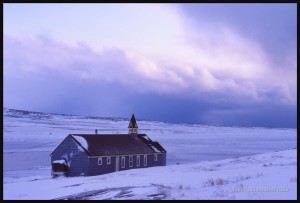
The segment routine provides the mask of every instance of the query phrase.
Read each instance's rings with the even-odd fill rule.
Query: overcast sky
[[[289,127],[296,128],[297,108],[297,18],[297,4],[205,4],[201,3],[195,4],[30,4],[4,4],[4,66],[3,70],[4,88],[4,107],[45,112],[101,116],[130,117],[133,110],[138,118],[171,122],[202,123],[216,125],[231,125],[277,127]]]

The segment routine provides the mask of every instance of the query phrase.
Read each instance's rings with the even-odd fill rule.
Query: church
[[[138,126],[134,114],[133,114],[128,126],[128,134],[98,134],[97,132],[94,134],[69,134],[53,151],[50,155],[51,156],[52,176],[55,177],[62,175],[71,177],[74,176],[87,176],[98,175],[131,169],[143,168],[157,166],[166,166],[166,150],[157,142],[152,140],[145,134],[138,134]]]

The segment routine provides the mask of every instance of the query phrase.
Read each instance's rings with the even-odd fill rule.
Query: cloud
[[[193,89],[196,95],[200,93],[212,93],[222,95],[224,91],[235,98],[257,100],[257,101],[272,98],[276,99],[280,96],[280,100],[291,103],[295,102],[295,93],[291,92],[295,87],[295,79],[293,69],[275,70],[270,68],[260,51],[256,51],[253,57],[249,52],[255,50],[244,45],[238,46],[242,42],[238,41],[236,37],[229,37],[230,40],[236,39],[238,50],[234,48],[229,48],[220,42],[220,47],[205,47],[205,50],[219,49],[223,50],[225,54],[210,56],[211,60],[198,65],[179,64],[160,62],[160,61],[136,52],[114,48],[107,48],[98,53],[85,43],[78,43],[77,46],[72,46],[48,37],[40,35],[35,38],[19,38],[5,35],[4,40],[4,74],[19,77],[47,77],[48,71],[76,78],[79,80],[91,80],[108,83],[115,83],[129,86],[136,91],[142,92],[147,91],[159,92],[166,94],[181,94]],[[275,90],[279,90],[280,94],[270,94],[266,93]],[[271,84],[266,78],[266,75],[273,79]],[[280,76],[276,75],[280,72]],[[236,52],[240,54],[233,54]]]
[[[297,79],[296,48],[294,47],[274,57],[273,52],[268,52],[264,43],[259,39],[245,34],[238,25],[230,22],[215,20],[221,18],[201,18],[186,14],[179,5],[172,6],[166,5],[143,6],[138,10],[125,6],[115,7],[111,5],[109,10],[102,9],[102,18],[96,18],[95,10],[91,10],[90,21],[81,16],[79,20],[83,27],[68,39],[68,33],[63,26],[65,22],[72,31],[71,17],[77,10],[73,7],[65,14],[58,8],[57,16],[69,16],[57,25],[48,21],[50,33],[33,33],[25,35],[14,33],[6,22],[4,37],[4,105],[38,108],[68,113],[74,112],[116,116],[117,115],[127,116],[129,109],[135,108],[148,118],[176,122],[204,122],[216,124],[224,123],[257,124],[255,120],[264,113],[281,116],[269,110],[260,110],[267,106],[286,110],[288,117],[292,120],[292,111],[296,109]],[[100,27],[93,29],[95,33],[86,32],[96,24]],[[266,116],[259,122],[271,124],[265,121],[270,117]],[[37,20],[40,24],[47,25],[42,19]],[[108,12],[117,9],[121,12]],[[280,120],[272,119],[278,124]],[[99,109],[99,105],[107,107]]]
[[[241,5],[234,4],[229,6],[205,4],[188,5],[184,4],[134,4],[130,5],[122,4],[100,4],[79,6],[75,4],[58,6],[54,4],[49,6],[37,5],[32,6],[24,5],[5,5],[5,42],[5,57],[9,59],[4,64],[12,65],[15,72],[26,74],[30,77],[34,75],[50,69],[62,74],[69,74],[82,79],[126,84],[135,88],[140,91],[156,91],[167,94],[186,92],[189,88],[195,90],[195,94],[206,92],[222,93],[224,91],[252,100],[263,100],[267,97],[262,93],[280,86],[285,87],[284,100],[291,103],[296,103],[296,46],[276,58],[266,50],[263,41],[255,36],[265,35],[261,30],[266,31],[261,21],[257,34],[249,35],[242,31],[245,27],[245,21],[254,30],[255,26],[251,19],[252,14],[262,15],[270,7],[266,6],[255,6],[248,9]],[[281,7],[271,5],[274,16],[278,21],[277,13],[284,17]],[[50,31],[43,34],[37,28],[45,27]],[[28,19],[20,26],[17,22],[20,18]],[[272,18],[264,19],[272,25]],[[231,12],[238,8],[244,12],[235,12]],[[285,21],[294,17],[289,14]],[[277,30],[278,26],[268,26]],[[50,17],[54,10],[55,18]],[[51,19],[63,19],[58,22]],[[282,37],[289,33],[283,32]],[[71,17],[76,15],[76,21]],[[266,80],[266,75],[272,82]],[[293,23],[288,23],[291,28]],[[280,23],[283,27],[287,25]],[[293,39],[295,34],[291,33]],[[22,10],[23,6],[27,11]],[[285,13],[288,8],[284,8]]]
[[[194,68],[203,69],[211,79],[206,88],[214,87],[222,90],[230,84],[232,88],[229,91],[239,91],[240,95],[244,92],[249,92],[249,99],[261,100],[266,98],[259,93],[281,86],[286,87],[286,93],[283,98],[291,104],[296,104],[296,88],[297,78],[295,73],[297,72],[296,55],[297,51],[296,46],[296,31],[295,4],[265,5],[251,4],[250,6],[241,4],[233,4],[226,6],[222,4],[215,5],[211,4],[182,4],[180,13],[185,24],[186,36],[188,47],[190,60],[185,60],[190,63],[193,61]],[[261,21],[254,20],[261,17]],[[266,17],[266,13],[271,14]]]

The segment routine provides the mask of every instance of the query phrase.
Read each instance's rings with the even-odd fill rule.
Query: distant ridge
[[[125,121],[129,121],[129,118],[113,117],[108,117],[92,116],[78,115],[68,114],[50,113],[41,112],[25,110],[15,109],[3,108],[3,116],[14,117],[32,118],[41,119],[47,119],[52,118],[53,115],[57,115],[66,117],[70,118],[74,117],[75,118],[88,119],[107,120],[120,121],[124,120]]]
[[[130,120],[130,116],[129,114],[128,118],[118,117],[109,117],[95,116],[81,115],[67,114],[53,113],[49,113],[33,111],[17,109],[12,109],[3,107],[3,116],[14,117],[19,117],[37,119],[48,119],[52,118],[53,115],[57,116],[63,116],[67,118],[91,119],[100,120],[121,121],[128,121]],[[219,125],[215,124],[193,123],[185,123],[181,122],[175,123],[170,122],[153,120],[149,119],[145,119],[138,117],[139,122],[140,121],[145,121],[162,123],[174,125],[178,124],[182,125],[197,126],[209,127],[210,126],[217,127],[221,127],[248,128],[255,128],[276,129],[295,129],[293,128],[282,128],[278,127],[278,128],[259,126],[234,125]]]

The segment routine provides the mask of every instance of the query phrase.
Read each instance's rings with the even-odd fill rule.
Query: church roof
[[[72,137],[82,146],[89,156],[96,156],[115,155],[138,154],[147,154],[156,152],[160,152],[165,151],[158,146],[149,146],[149,144],[146,140],[146,134],[138,134],[138,136],[132,136],[129,134],[97,134],[99,135],[93,134],[71,134]],[[148,141],[155,144],[156,143],[151,140]]]
[[[88,156],[104,156],[119,155],[142,154],[160,153],[164,153],[167,151],[157,142],[152,140],[145,134],[141,134],[135,133],[137,134],[68,134],[70,135],[61,142],[64,142],[70,136],[78,145],[82,147],[82,148]],[[134,114],[133,114],[130,121],[128,128],[138,128]],[[61,144],[51,153],[52,154]]]

